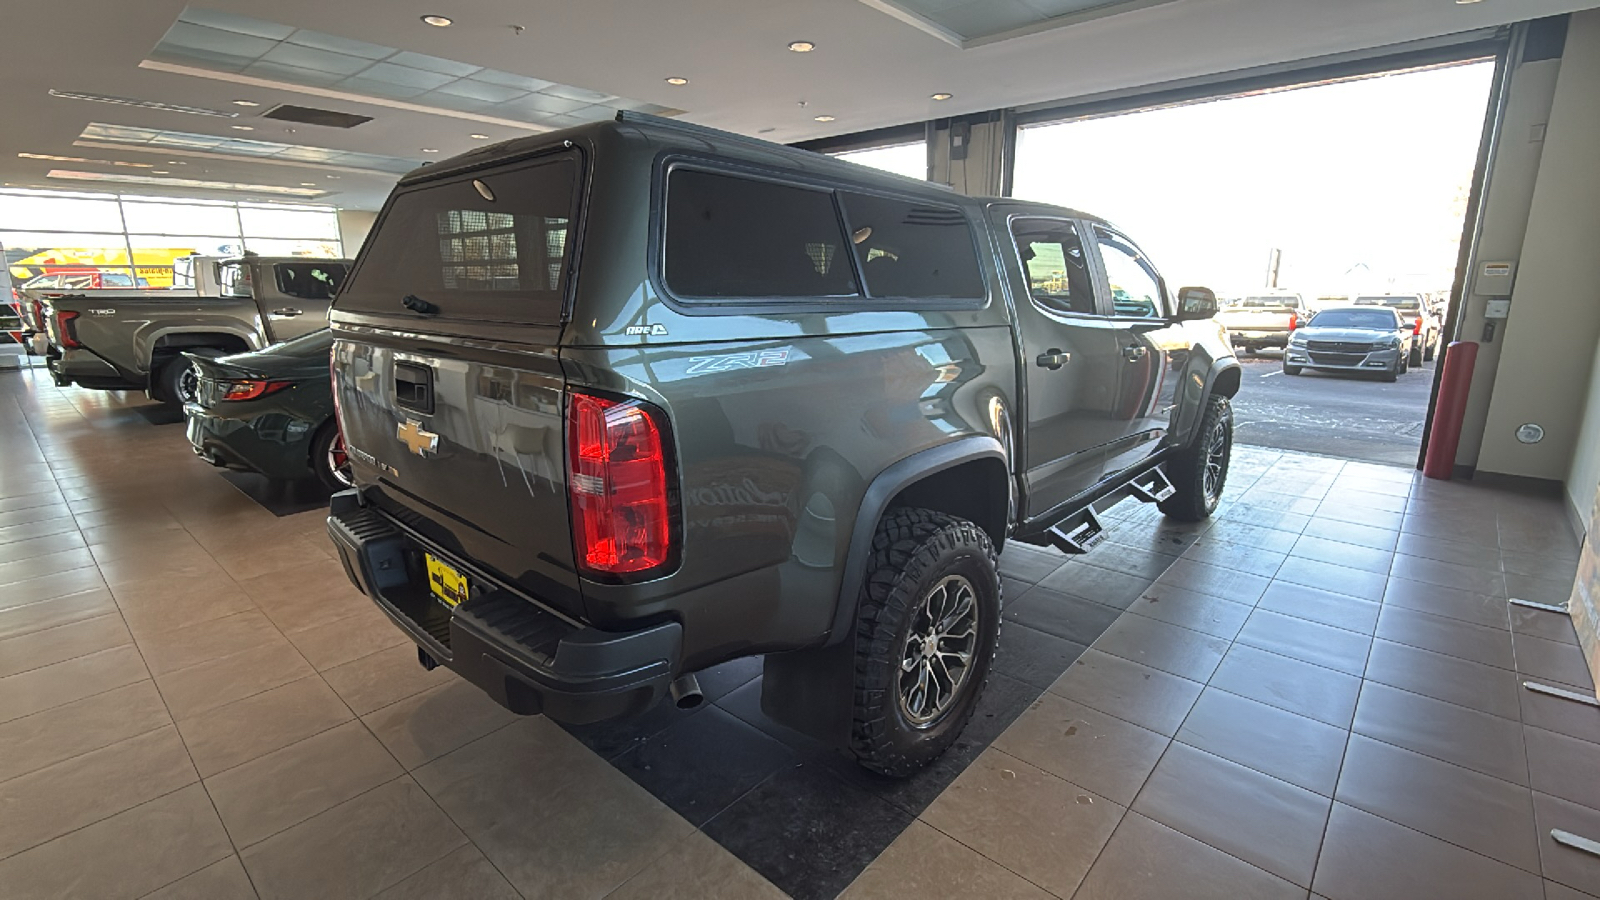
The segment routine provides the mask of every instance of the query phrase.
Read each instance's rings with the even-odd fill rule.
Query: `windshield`
[[[1386,311],[1370,310],[1337,309],[1323,312],[1314,317],[1307,327],[1328,327],[1385,330],[1397,330],[1398,324],[1394,314]]]
[[[1419,298],[1412,296],[1362,296],[1355,299],[1356,305],[1380,305],[1395,308],[1415,310],[1420,308],[1421,304]]]
[[[1240,308],[1274,308],[1295,307],[1296,303],[1295,298],[1283,296],[1256,296],[1254,297],[1247,297],[1237,303]]]

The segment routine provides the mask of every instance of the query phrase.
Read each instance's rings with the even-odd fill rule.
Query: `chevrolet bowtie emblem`
[[[421,456],[437,451],[438,434],[425,430],[418,420],[408,420],[397,426],[397,438],[410,449],[412,453]]]

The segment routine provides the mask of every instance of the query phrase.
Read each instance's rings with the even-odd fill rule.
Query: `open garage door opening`
[[[1015,196],[1076,207],[1106,217],[1142,237],[1143,249],[1160,266],[1172,288],[1192,284],[1211,286],[1226,305],[1219,319],[1229,330],[1246,374],[1235,403],[1238,442],[1412,467],[1417,462],[1439,348],[1450,338],[1447,311],[1495,68],[1493,60],[1475,60],[1172,105],[1024,125],[1018,132],[1014,173]]]

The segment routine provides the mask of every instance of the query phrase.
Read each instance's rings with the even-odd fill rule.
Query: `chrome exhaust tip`
[[[694,674],[688,674],[680,677],[671,683],[669,690],[674,703],[679,709],[692,709],[701,705],[704,701],[704,696]]]

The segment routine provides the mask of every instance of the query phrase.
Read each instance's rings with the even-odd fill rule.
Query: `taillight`
[[[1289,330],[1296,330],[1298,325],[1298,318],[1296,312],[1291,312],[1289,322]]]
[[[666,565],[674,553],[672,532],[673,514],[663,428],[658,413],[640,401],[614,399],[572,392],[567,412],[568,478],[577,565],[584,573],[603,576],[635,576]]]
[[[227,390],[220,400],[227,401],[244,401],[253,400],[282,390],[290,386],[293,382],[285,381],[251,380],[227,381]]]
[[[78,318],[80,314],[74,311],[60,311],[55,313],[58,334],[63,347],[75,349],[82,346],[76,337],[74,320]]]
[[[1423,321],[1421,317],[1418,317],[1415,322],[1414,331],[1414,335],[1420,335],[1421,333]]]

